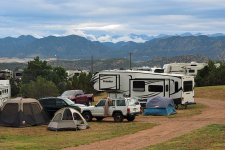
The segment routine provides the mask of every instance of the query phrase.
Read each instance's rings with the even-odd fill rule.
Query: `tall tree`
[[[24,69],[22,80],[25,83],[29,83],[31,81],[35,81],[38,76],[42,76],[44,78],[48,78],[46,77],[50,74],[52,67],[49,65],[48,65],[46,61],[42,61],[38,58],[40,57],[35,57],[33,61],[29,61],[28,64],[27,68]]]
[[[57,88],[53,82],[51,81],[49,81],[41,77],[36,77],[38,78],[34,81],[29,82],[31,83],[26,84],[22,84],[21,91],[22,96],[25,97],[29,97],[39,99],[37,98],[52,96],[58,96],[59,94],[59,92]]]
[[[209,61],[207,66],[198,72],[198,73],[195,79],[196,85],[197,86],[204,86],[221,85],[225,85],[225,64],[222,62],[218,63],[221,65],[217,66],[216,67],[215,62],[211,61]]]
[[[52,81],[57,87],[60,93],[67,89],[67,76],[68,76],[65,69],[61,67],[57,67],[53,68],[52,66],[48,65],[46,61],[42,61],[38,58],[40,57],[35,57],[33,61],[28,62],[28,64],[27,68],[24,69],[22,81],[26,84],[37,79],[37,77],[41,77],[49,81]]]

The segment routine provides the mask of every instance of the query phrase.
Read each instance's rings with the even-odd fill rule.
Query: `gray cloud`
[[[195,33],[200,32],[208,34],[208,33],[225,32],[225,3],[221,0],[200,0],[196,1],[192,0],[169,0],[165,1],[159,0],[116,0],[112,1],[96,0],[45,0],[8,0],[0,2],[0,37],[11,36],[18,36],[22,34],[29,34],[37,36],[59,35],[78,34],[91,36],[95,36],[91,34],[126,34],[133,33],[155,35],[163,33],[170,34],[174,34],[186,32],[191,32]],[[102,39],[108,39],[108,36],[102,36]]]

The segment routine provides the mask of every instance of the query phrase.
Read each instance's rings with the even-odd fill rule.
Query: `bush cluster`
[[[92,76],[91,73],[87,74],[86,73],[82,73],[78,76],[74,76],[73,78],[69,79],[65,69],[61,67],[53,67],[49,65],[48,65],[46,61],[41,61],[38,56],[33,60],[29,62],[28,61],[28,66],[24,69],[23,76],[21,81],[17,81],[11,80],[11,85],[12,91],[11,93],[13,97],[18,96],[29,97],[34,98],[38,98],[50,96],[59,96],[63,92],[66,90],[75,89],[81,89],[85,91],[86,92],[92,92],[94,91],[90,82]]]
[[[196,85],[197,86],[201,87],[202,86],[210,86],[221,85],[225,85],[225,63],[223,62],[218,63],[216,64],[220,64],[219,66],[215,65],[216,63],[215,62],[211,61],[209,61],[208,64],[209,65],[203,68],[203,69],[199,71],[195,79]]]

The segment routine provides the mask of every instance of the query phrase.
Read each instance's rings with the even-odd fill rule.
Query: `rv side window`
[[[138,91],[142,92],[145,91],[145,82],[143,81],[133,81],[133,91]]]
[[[175,85],[175,92],[178,92],[178,82],[176,80]]]
[[[159,85],[149,85],[148,87],[148,91],[151,92],[163,92],[163,86]]]
[[[189,70],[189,73],[195,73],[195,70]]]
[[[164,73],[164,69],[155,69],[155,71],[153,72],[158,73]]]
[[[191,81],[184,81],[183,86],[184,84],[184,92],[188,92],[193,90],[193,82]]]

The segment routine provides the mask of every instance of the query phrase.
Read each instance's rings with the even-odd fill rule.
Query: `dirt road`
[[[174,118],[158,117],[137,117],[136,121],[146,122],[159,123],[160,125],[153,127],[153,128],[137,132],[138,133],[133,134],[102,141],[96,142],[86,145],[82,145],[78,147],[70,148],[66,148],[72,150],[72,149],[81,150],[93,149],[104,150],[120,150],[131,149],[133,150],[142,148],[148,146],[163,142],[182,135],[196,129],[200,128],[209,124],[217,123],[218,124],[225,123],[225,101],[214,100],[204,99],[196,99],[196,102],[207,106],[200,115],[189,117]]]

